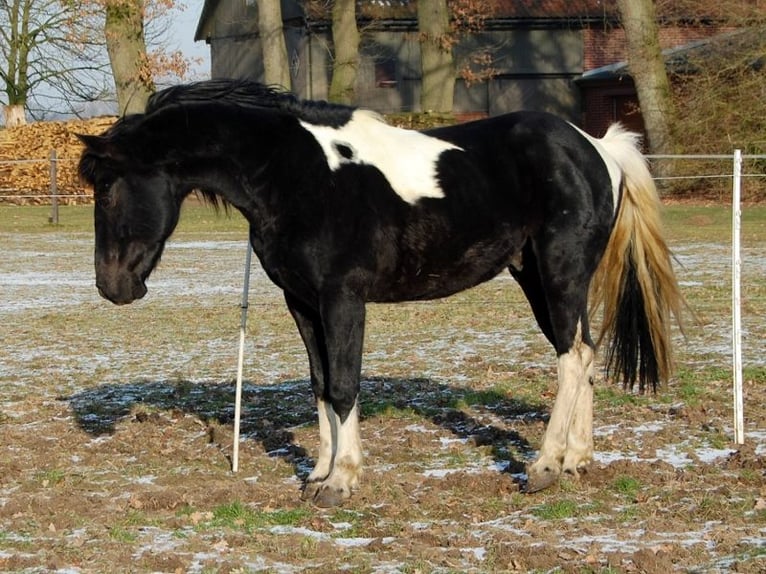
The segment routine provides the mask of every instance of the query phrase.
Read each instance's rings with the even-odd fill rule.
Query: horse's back
[[[520,260],[522,252],[529,241],[538,242],[555,233],[568,234],[608,233],[612,217],[611,185],[606,167],[592,144],[567,122],[548,113],[518,112],[483,120],[425,131],[428,135],[456,146],[443,152],[437,160],[437,176],[445,195],[441,198],[425,198],[399,212],[399,233],[396,248],[396,283],[376,292],[374,299],[396,300],[445,296],[488,280]]]
[[[566,120],[545,112],[520,111],[466,123],[425,131],[428,135],[442,139],[460,148],[463,152],[463,157],[456,153],[445,154],[439,167],[440,177],[450,179],[467,181],[455,175],[461,170],[477,174],[474,183],[465,190],[476,200],[486,193],[493,210],[500,206],[504,207],[509,217],[522,219],[528,227],[536,217],[545,217],[545,211],[555,210],[561,202],[575,202],[586,208],[606,207],[608,212],[613,212],[612,184],[605,161],[590,140]]]

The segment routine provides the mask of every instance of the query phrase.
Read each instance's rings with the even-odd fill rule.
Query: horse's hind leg
[[[533,492],[545,488],[557,481],[562,472],[577,476],[591,462],[593,453],[592,432],[592,385],[594,347],[589,335],[586,312],[588,279],[590,275],[590,265],[571,264],[573,257],[567,260],[568,266],[556,265],[557,261],[542,262],[528,245],[524,253],[523,268],[511,270],[527,296],[539,325],[556,350],[558,358],[558,391],[537,460],[528,469],[527,492]],[[571,249],[557,250],[550,244],[552,252],[575,253]]]
[[[593,347],[583,341],[580,328],[578,328],[570,350],[558,356],[558,391],[539,453],[538,459],[528,468],[527,492],[534,492],[548,487],[558,479],[562,472],[577,477],[590,464],[593,454],[592,431],[592,397]]]

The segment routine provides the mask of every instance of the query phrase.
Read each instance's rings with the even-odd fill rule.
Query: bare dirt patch
[[[532,496],[518,492],[525,464],[536,455],[555,390],[554,356],[538,331],[515,284],[505,276],[445,302],[370,307],[362,399],[366,473],[360,489],[343,509],[319,510],[299,500],[301,481],[313,464],[318,438],[304,352],[278,293],[256,268],[252,290],[239,475],[230,473],[235,358],[244,242],[232,235],[207,238],[180,236],[170,245],[145,301],[121,309],[99,300],[92,285],[90,236],[1,234],[6,253],[0,273],[0,349],[0,570],[28,572],[383,572],[762,572],[766,570],[766,378],[761,351],[765,335],[762,272],[748,275],[745,360],[746,444],[732,444],[726,246],[689,243],[678,246],[684,290],[705,321],[678,341],[679,376],[656,397],[628,395],[599,380],[596,395],[596,460],[586,476]],[[750,244],[753,254],[762,253],[763,244]]]

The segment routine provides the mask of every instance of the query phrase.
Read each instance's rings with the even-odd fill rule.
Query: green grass
[[[599,386],[594,389],[594,399],[596,403],[603,403],[610,407],[614,407],[631,405],[645,404],[649,399],[645,396],[634,394],[627,390],[623,390],[620,386],[613,384],[609,384],[609,386]]]
[[[108,532],[109,536],[112,540],[121,544],[131,544],[137,541],[137,535],[133,532],[125,527],[121,525],[117,525],[109,528]]]
[[[627,498],[634,499],[641,488],[641,484],[639,480],[629,476],[620,476],[614,481],[613,485],[616,491]]]
[[[250,532],[256,529],[272,526],[294,526],[313,514],[311,509],[305,508],[287,509],[271,511],[262,511],[251,508],[238,501],[216,507],[212,512],[212,519],[210,525],[214,527],[221,527]]]
[[[662,208],[664,226],[668,231],[671,241],[694,241],[717,242],[731,240],[732,218],[730,205],[713,206],[685,205],[673,205]],[[742,235],[744,241],[763,239],[766,234],[766,206],[762,205],[745,206],[741,213]]]
[[[478,390],[467,389],[463,395],[453,400],[452,408],[461,410],[472,407],[481,406],[493,406],[508,401],[509,393],[508,384],[504,385],[499,385],[488,389]]]
[[[731,209],[727,206],[672,205],[663,208],[664,223],[672,243],[676,241],[697,241],[714,242],[729,241],[731,234]],[[0,232],[42,233],[59,231],[92,232],[93,206],[59,206],[59,225],[50,224],[51,206],[22,206],[0,205]],[[184,204],[177,233],[228,232],[245,232],[248,224],[235,209],[218,211],[191,197]],[[746,206],[742,211],[743,241],[762,240],[766,234],[766,205]]]
[[[570,499],[563,499],[543,504],[542,504],[531,509],[532,514],[538,518],[546,520],[559,520],[576,517],[580,515],[580,506],[574,501]]]
[[[41,471],[36,474],[36,479],[40,482],[43,487],[52,487],[64,481],[66,475],[64,471],[57,469],[52,469],[50,470]]]
[[[14,232],[21,233],[54,233],[58,232],[81,233],[93,233],[93,206],[59,206],[59,224],[50,224],[51,206],[22,206],[0,205],[0,233]],[[217,210],[191,197],[184,203],[176,233],[185,234],[214,233],[231,232],[247,237],[247,222],[234,208],[228,211],[221,209]]]
[[[361,413],[362,417],[367,418],[375,416],[379,416],[391,419],[407,419],[419,418],[420,415],[411,407],[407,406],[398,406],[391,401],[385,399],[377,400],[371,397],[364,397],[360,403],[361,407]]]

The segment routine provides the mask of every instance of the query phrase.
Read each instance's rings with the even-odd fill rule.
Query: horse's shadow
[[[483,411],[501,421],[546,419],[548,415],[547,407],[514,399],[496,391],[483,391],[479,393],[467,388],[440,383],[427,378],[363,377],[360,398],[362,420],[385,414],[392,410],[407,411],[422,417],[479,446],[489,446],[496,465],[514,475],[520,475],[533,450],[527,440],[516,431],[483,422],[466,411]],[[147,411],[159,410],[178,411],[196,416],[207,425],[233,425],[235,389],[234,382],[218,383],[205,383],[182,380],[153,381],[144,380],[129,383],[101,385],[65,398],[71,406],[77,423],[84,431],[95,436],[114,433],[119,422],[131,417],[144,417]],[[314,464],[306,450],[296,443],[293,431],[298,426],[316,424],[315,405],[308,380],[293,380],[273,385],[258,385],[247,383],[243,385],[240,430],[242,436],[260,442],[269,456],[280,457],[291,463],[298,477],[304,479]]]

